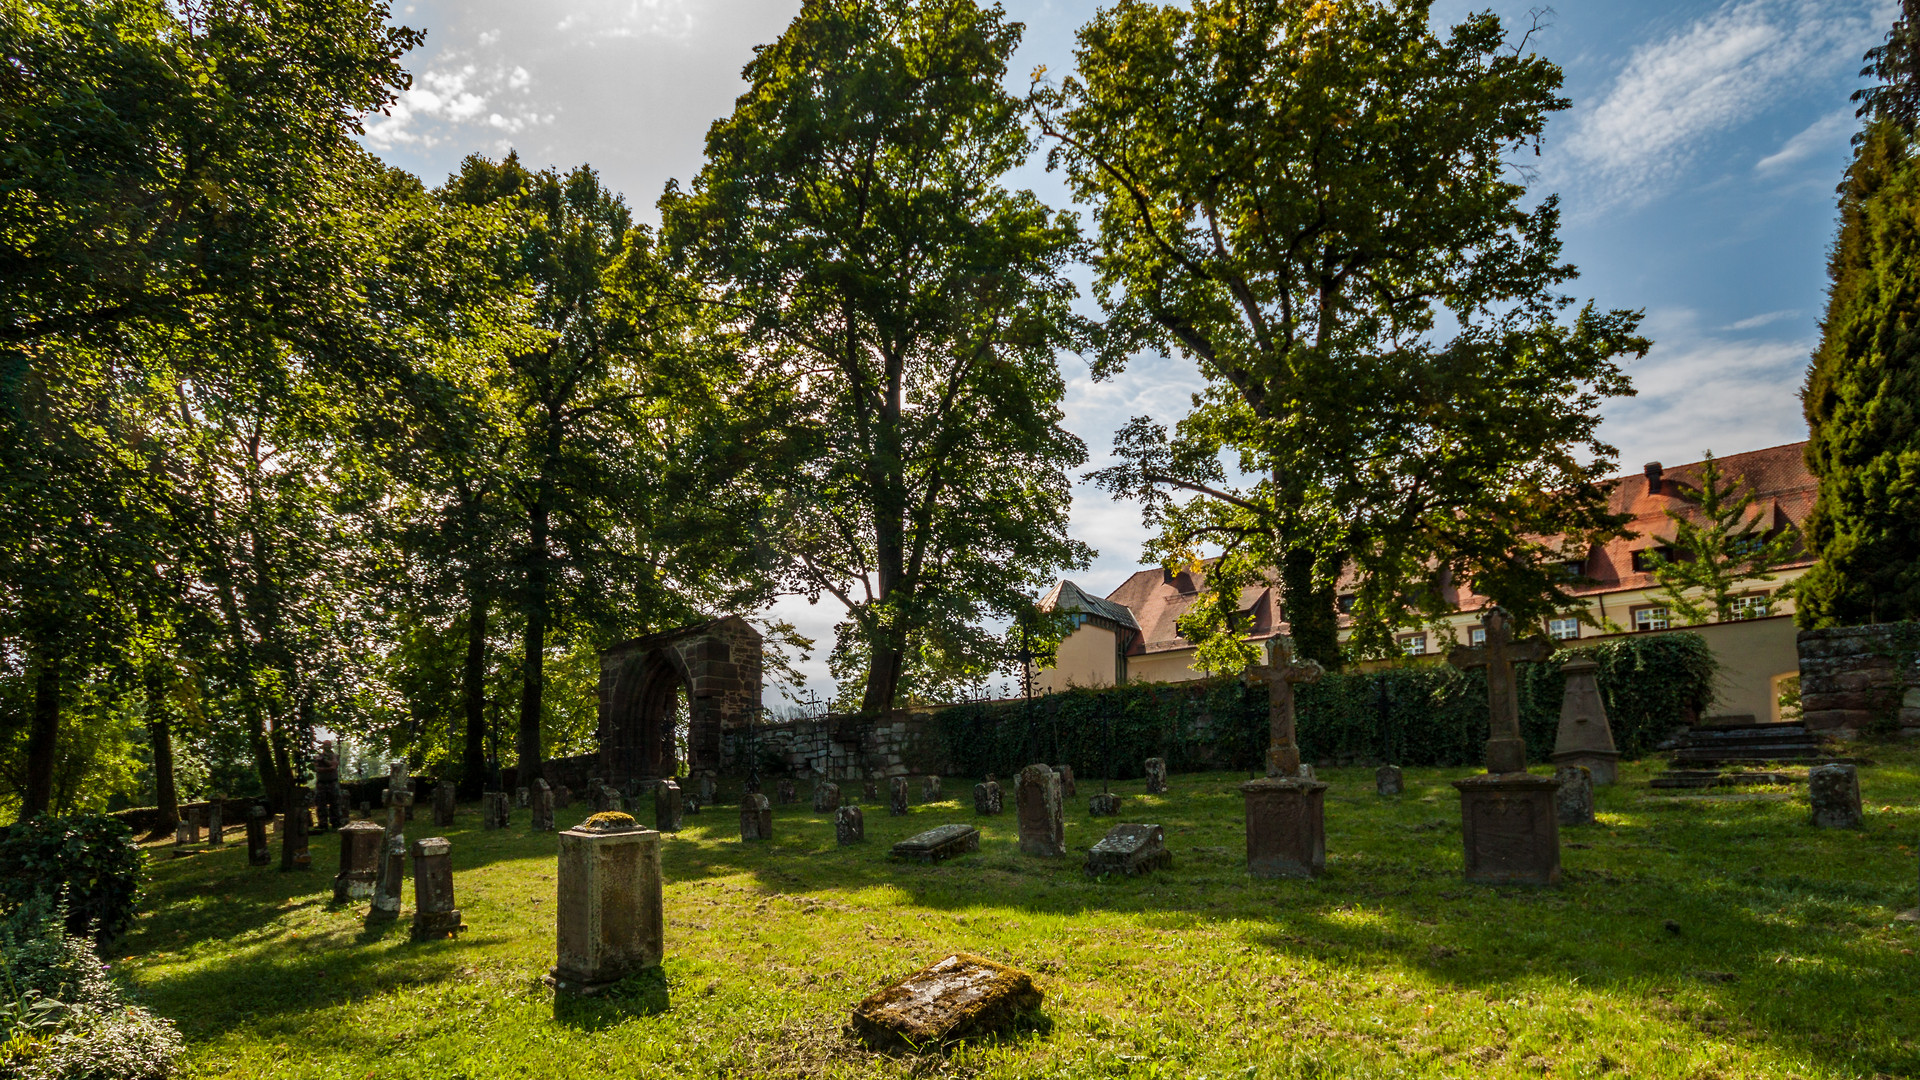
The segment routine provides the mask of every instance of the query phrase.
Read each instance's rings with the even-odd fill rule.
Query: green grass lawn
[[[1920,929],[1892,917],[1915,903],[1920,751],[1875,746],[1862,773],[1868,827],[1854,833],[1811,829],[1803,790],[1672,797],[1645,788],[1649,764],[1623,769],[1623,785],[1599,792],[1600,825],[1562,831],[1564,884],[1551,890],[1463,884],[1455,770],[1408,770],[1405,796],[1377,798],[1369,770],[1326,770],[1328,871],[1317,882],[1254,882],[1243,873],[1241,774],[1177,775],[1163,797],[1126,782],[1121,820],[1164,824],[1174,868],[1149,879],[1088,881],[1077,857],[1046,861],[1016,851],[1014,815],[976,819],[967,782],[948,781],[949,800],[896,819],[869,805],[865,846],[837,849],[830,818],[802,805],[777,808],[774,844],[742,846],[734,807],[711,808],[666,842],[667,1007],[645,986],[617,999],[557,1009],[541,978],[554,959],[555,837],[529,832],[524,810],[507,831],[483,832],[471,806],[452,830],[434,830],[424,808],[409,835],[449,835],[467,933],[458,941],[411,944],[403,921],[369,933],[356,906],[329,903],[337,840],[315,837],[315,869],[302,875],[246,866],[244,843],[178,860],[157,847],[146,913],[113,958],[158,1012],[180,1023],[190,1076],[435,1080],[496,1078],[945,1076],[1058,1077],[1920,1077]],[[960,949],[1028,968],[1044,991],[1049,1028],[925,1057],[870,1055],[839,1034],[851,1004],[887,980]],[[889,864],[888,844],[950,820],[981,824],[981,852],[936,867]],[[1083,853],[1111,822],[1087,818],[1085,780],[1066,824],[1070,849]],[[560,813],[562,828],[587,815],[580,806]]]

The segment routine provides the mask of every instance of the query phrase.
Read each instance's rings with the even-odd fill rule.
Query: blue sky
[[[1861,53],[1880,39],[1896,14],[1892,0],[1735,0],[1723,3],[1569,0],[1548,13],[1531,46],[1563,66],[1572,107],[1549,123],[1536,186],[1563,196],[1565,253],[1583,272],[1571,291],[1604,307],[1644,308],[1655,350],[1631,368],[1640,396],[1607,403],[1605,431],[1628,472],[1653,459],[1676,464],[1805,438],[1796,394],[1824,300],[1824,258],[1834,228],[1833,191],[1847,160]],[[427,45],[406,59],[416,84],[390,116],[370,118],[366,143],[389,161],[437,184],[469,153],[518,152],[535,166],[591,163],[646,221],[665,182],[697,173],[707,124],[730,111],[754,45],[775,38],[799,7],[799,0],[493,0],[401,3],[395,21],[428,30]],[[1134,414],[1177,420],[1199,379],[1184,360],[1142,359],[1117,379],[1095,385],[1078,359],[1068,356],[1068,423],[1102,464],[1114,430]],[[1092,569],[1071,576],[1103,595],[1137,566],[1142,531],[1136,506],[1111,503],[1084,484],[1076,492],[1072,531],[1100,551]],[[1074,30],[1098,7],[1092,0],[1003,0],[1028,29],[1013,70],[1069,70]],[[828,645],[839,611],[793,599],[776,608]],[[1033,167],[1016,179],[1058,206],[1068,202],[1058,180]],[[1445,25],[1488,5],[1440,1],[1433,19]],[[1525,25],[1533,3],[1491,4],[1509,24]],[[819,653],[806,668],[816,689],[829,689]]]

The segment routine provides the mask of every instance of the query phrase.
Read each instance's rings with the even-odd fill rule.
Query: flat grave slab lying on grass
[[[930,965],[863,999],[853,1010],[849,1031],[876,1049],[898,1045],[922,1047],[1007,1031],[1021,1016],[1038,1010],[1043,996],[1027,972],[974,955],[959,952]]]
[[[890,855],[901,860],[925,863],[938,862],[979,849],[980,834],[977,828],[964,824],[949,824],[925,831],[893,845]]]

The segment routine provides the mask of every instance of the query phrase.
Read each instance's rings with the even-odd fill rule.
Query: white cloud
[[[1740,331],[1759,328],[1784,319],[1796,317],[1801,314],[1800,309],[1789,309],[1763,313],[1739,320],[1722,327],[1723,330]]]
[[[1594,208],[1647,202],[1664,190],[1706,149],[1710,138],[1732,129],[1810,83],[1826,81],[1856,68],[1861,51],[1873,42],[1885,24],[1882,11],[1821,0],[1733,0],[1675,32],[1634,49],[1606,91],[1592,106],[1577,114],[1566,150]],[[1882,1],[1872,7],[1892,9]]]
[[[1602,435],[1621,449],[1623,462],[1696,460],[1706,448],[1722,456],[1806,439],[1806,429],[1798,393],[1814,342],[1807,339],[1781,338],[1756,341],[1731,340],[1700,331],[1692,312],[1653,312],[1647,323],[1657,346],[1629,369],[1639,392],[1638,397],[1607,402]]]
[[[694,30],[693,0],[596,0],[580,4],[555,25],[560,32],[582,34],[594,38],[627,38],[648,36],[685,39]]]
[[[1855,129],[1857,122],[1853,108],[1846,108],[1835,111],[1819,119],[1786,141],[1779,150],[1757,161],[1754,170],[1763,175],[1774,175],[1825,150],[1840,146]]]
[[[486,67],[460,60],[452,53],[441,58],[442,65],[417,73],[411,87],[402,93],[386,115],[367,118],[365,143],[377,152],[402,146],[432,147],[451,140],[470,140],[473,129],[486,129],[505,135],[520,133],[534,125],[551,122],[552,114],[542,115],[533,105],[529,93],[533,79],[524,67]]]

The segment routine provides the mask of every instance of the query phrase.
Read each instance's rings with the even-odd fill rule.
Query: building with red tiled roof
[[[1647,564],[1648,553],[1668,547],[1676,530],[1670,512],[1697,517],[1701,462],[1669,468],[1650,462],[1642,472],[1609,481],[1609,509],[1630,516],[1626,536],[1588,550],[1584,559],[1569,563],[1570,592],[1582,604],[1541,628],[1553,638],[1566,642],[1675,629],[1678,624]],[[1087,617],[1062,646],[1056,666],[1038,674],[1040,688],[1111,685],[1127,681],[1179,681],[1203,677],[1192,665],[1195,647],[1178,633],[1177,622],[1205,592],[1205,565],[1192,572],[1168,573],[1158,568],[1137,571],[1102,599],[1065,580],[1043,600],[1043,607],[1087,613]],[[1777,720],[1781,682],[1798,674],[1791,601],[1780,590],[1813,564],[1805,555],[1773,570],[1771,582],[1754,581],[1740,598],[1734,621],[1686,628],[1705,635],[1722,664],[1722,687],[1716,713]],[[1723,483],[1757,495],[1749,514],[1769,533],[1803,528],[1818,486],[1805,464],[1803,442],[1718,458]],[[1487,601],[1464,583],[1443,589],[1455,612],[1439,627],[1404,632],[1397,639],[1407,657],[1438,657],[1454,644],[1470,644]],[[1288,632],[1276,578],[1243,590],[1239,602],[1250,641],[1264,641]],[[1340,603],[1351,603],[1342,589]]]

